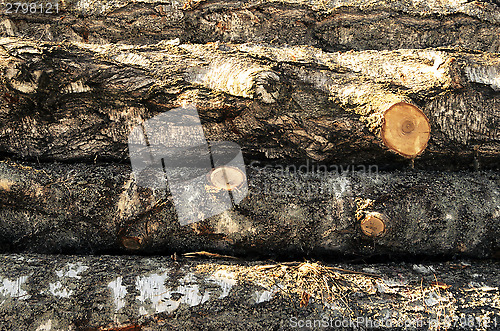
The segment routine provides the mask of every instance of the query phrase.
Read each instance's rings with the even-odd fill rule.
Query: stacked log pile
[[[500,251],[500,9],[496,1],[352,1],[296,0],[252,1],[159,0],[79,1],[66,0],[34,8],[5,3],[0,19],[0,245],[1,253],[132,254],[178,255],[198,251],[237,257],[289,258],[498,258]],[[230,195],[231,207],[205,217],[197,208],[199,191],[186,185],[182,197],[194,197],[186,208],[194,218],[182,218],[171,176],[156,186],[143,185],[134,165],[135,142],[153,149],[152,140],[159,139],[161,148],[181,140],[197,141],[202,136],[208,150],[193,149],[171,170],[175,157],[161,159],[160,170],[176,178],[194,178],[202,171],[185,165],[209,159],[214,169],[200,177],[201,189],[217,204]],[[114,321],[108,311],[101,319],[83,312],[67,320],[48,312],[42,323],[29,324],[29,328],[110,329],[129,321],[129,330],[147,327],[135,322],[147,309],[121,297],[121,285],[115,283],[115,304],[131,313]],[[34,288],[43,282],[53,293],[86,293],[77,296],[99,296],[107,289],[66,288],[49,277],[21,285],[25,275],[37,273],[36,266],[26,266],[17,278],[3,270],[3,317],[25,304],[18,295],[28,295],[34,304],[39,304]],[[199,118],[153,139],[151,131],[153,120],[169,114],[195,109]],[[216,165],[215,152],[230,154],[220,142],[229,142],[241,149],[242,167]],[[89,254],[79,262],[96,270],[106,267]],[[36,265],[45,264],[52,257],[32,255]],[[5,325],[22,329],[29,321],[8,321]],[[7,286],[14,278],[19,285],[10,298]],[[115,268],[126,262],[110,259],[108,267]],[[176,271],[184,278],[195,265]],[[17,256],[5,255],[6,261],[14,267]],[[169,319],[175,311],[159,303]],[[175,317],[187,323],[191,313]],[[163,328],[183,328],[168,321]],[[141,270],[131,269],[131,274],[140,278]],[[177,307],[179,301],[168,297],[169,303]],[[104,299],[102,306],[111,309],[110,303]],[[233,302],[249,300],[240,295]],[[220,302],[232,302],[221,294]],[[191,128],[199,120],[199,131]],[[202,287],[218,282],[212,279]]]

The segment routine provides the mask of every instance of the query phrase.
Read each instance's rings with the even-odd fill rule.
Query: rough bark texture
[[[346,0],[307,0],[255,1],[154,1],[136,1],[124,0],[109,2],[101,0],[81,1],[66,0],[61,2],[59,15],[28,15],[16,14],[4,15],[3,36],[20,36],[50,41],[77,41],[99,43],[151,44],[159,41],[180,38],[182,42],[204,43],[213,41],[232,42],[253,42],[271,44],[310,45],[328,50],[359,50],[374,49],[423,48],[445,46],[454,46],[492,52],[499,52],[500,17],[498,9],[498,1],[418,1],[412,0],[396,1],[386,0],[368,1]]]
[[[384,111],[394,104],[403,101],[414,103],[423,110],[431,125],[431,140],[418,162],[420,167],[434,168],[438,163],[443,168],[472,168],[474,160],[485,168],[497,167],[499,158],[498,67],[500,60],[497,55],[466,53],[453,50],[406,50],[379,52],[328,53],[309,47],[280,48],[247,44],[173,45],[167,42],[148,46],[104,45],[84,43],[58,44],[2,39],[3,87],[0,112],[0,150],[15,156],[41,160],[127,160],[127,137],[134,126],[162,112],[189,104],[197,105],[208,140],[231,140],[241,145],[248,159],[267,157],[285,161],[311,159],[315,161],[340,163],[389,164],[408,163],[388,149],[379,137]]]
[[[342,174],[310,164],[303,164],[300,172],[267,167],[263,168],[247,167],[249,194],[233,208],[202,221],[183,226],[178,221],[177,210],[170,194],[163,190],[138,187],[128,166],[112,165],[57,164],[41,165],[0,162],[2,239],[4,251],[21,250],[50,253],[63,252],[108,252],[122,249],[130,252],[167,253],[206,250],[234,255],[283,256],[313,255],[318,256],[428,255],[489,257],[494,255],[499,246],[500,180],[497,173],[458,173],[410,172],[368,173],[377,169],[367,169],[363,172],[353,172],[354,168],[344,169]],[[361,232],[360,223],[369,212],[380,212],[387,218],[385,236],[370,239]]]
[[[192,330],[272,330],[323,329],[326,323],[332,329],[341,330],[364,329],[376,326],[383,329],[387,326],[421,330],[456,329],[498,329],[500,298],[498,294],[499,275],[497,263],[488,262],[371,264],[359,265],[323,265],[310,262],[277,264],[273,262],[262,263],[238,261],[210,261],[182,259],[176,262],[166,257],[118,257],[14,255],[3,255],[0,267],[0,327],[4,330]],[[330,268],[350,269],[364,274],[355,274]]]

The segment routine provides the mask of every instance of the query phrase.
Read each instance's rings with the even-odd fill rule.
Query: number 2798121
[[[11,3],[9,2],[4,3],[5,8],[4,13],[7,14],[13,14],[17,13],[28,14],[55,14],[59,13],[59,3],[54,3],[46,2],[48,3],[26,2],[15,2]]]

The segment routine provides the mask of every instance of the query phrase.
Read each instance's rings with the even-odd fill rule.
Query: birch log
[[[498,324],[498,263],[484,261],[447,263],[355,264],[322,264],[310,262],[298,263],[253,262],[222,260],[196,260],[179,257],[176,262],[167,257],[85,256],[57,255],[1,255],[0,276],[0,328],[7,330],[74,330],[131,331],[203,329],[209,330],[274,329],[291,330],[300,328],[313,329],[321,328],[344,329],[395,326],[426,329],[456,325],[463,329],[477,328],[496,329]],[[444,308],[449,312],[445,317],[441,316]]]
[[[233,255],[288,256],[398,256],[405,255],[490,257],[494,255],[499,246],[500,191],[498,174],[494,172],[477,173],[411,172],[377,173],[375,169],[342,169],[343,173],[309,164],[296,168],[247,167],[248,194],[231,208],[203,220],[181,226],[178,215],[179,208],[169,191],[137,186],[129,167],[124,165],[46,164],[42,165],[0,162],[2,242],[4,251],[25,251],[49,253],[73,252],[84,253],[124,252],[168,254],[202,250]],[[225,189],[208,177],[204,190]],[[179,178],[189,178],[189,170],[181,170]],[[186,196],[195,188],[186,187]]]
[[[207,140],[229,140],[240,144],[248,160],[263,158],[280,159],[286,163],[304,159],[339,164],[408,164],[402,156],[413,157],[420,154],[418,166],[434,169],[472,169],[475,162],[486,168],[498,167],[499,142],[498,133],[498,56],[486,53],[473,54],[450,50],[409,50],[374,52],[329,53],[310,47],[280,47],[221,44],[179,44],[166,42],[148,46],[106,45],[83,43],[54,44],[3,38],[2,64],[4,81],[0,112],[0,149],[5,154],[30,160],[91,161],[124,161],[128,159],[127,139],[133,127],[165,111],[190,104],[197,105]],[[393,115],[389,121],[386,116],[391,106]]]

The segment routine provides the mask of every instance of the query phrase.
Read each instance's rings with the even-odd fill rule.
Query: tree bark
[[[284,256],[374,256],[425,255],[490,257],[500,248],[499,235],[500,199],[498,174],[491,172],[473,174],[420,172],[377,173],[376,169],[342,168],[342,174],[309,163],[297,168],[247,167],[248,193],[243,192],[232,208],[202,220],[186,225],[180,224],[181,211],[169,191],[138,186],[128,166],[121,165],[47,164],[42,165],[2,162],[0,170],[2,181],[1,197],[2,241],[4,251],[99,253],[124,251],[150,253],[167,253],[205,250],[233,255]],[[218,192],[211,195],[213,202],[222,204],[221,187],[207,179],[204,190]],[[202,201],[194,200],[181,207],[204,213],[198,206]],[[180,178],[189,178],[190,169],[177,169]],[[194,189],[186,185],[186,196],[196,196]]]
[[[34,160],[87,161],[95,159],[121,161],[127,160],[127,139],[133,127],[158,114],[188,104],[197,104],[207,140],[227,140],[239,143],[248,159],[271,158],[288,162],[309,159],[326,163],[350,164],[408,164],[393,151],[411,158],[422,153],[418,160],[418,166],[434,169],[438,163],[443,169],[472,168],[475,161],[485,168],[497,168],[499,159],[498,104],[498,57],[488,53],[475,54],[449,50],[410,50],[379,52],[327,53],[308,47],[277,48],[264,46],[211,44],[207,45],[174,45],[167,43],[138,47],[88,44],[56,44],[4,39],[3,68],[5,82],[1,107],[0,149],[9,154]],[[421,129],[416,136],[421,145],[407,152],[398,147],[398,143],[384,138],[383,126],[390,124],[386,116],[387,110],[401,102],[413,104],[421,120],[410,123],[410,127],[420,127],[414,123],[430,123],[430,139],[427,144],[428,129]],[[396,130],[405,140],[401,144],[417,144],[398,126]]]
[[[70,41],[97,43],[153,44],[161,40],[180,38],[182,42],[204,43],[216,41],[241,43],[248,42],[272,44],[309,45],[331,51],[401,49],[453,46],[491,52],[500,52],[500,43],[497,37],[500,33],[498,7],[498,1],[461,1],[445,0],[437,2],[392,1],[388,0],[367,1],[347,0],[338,1],[322,0],[305,1],[301,0],[261,1],[150,1],[140,2],[128,0],[109,2],[102,0],[84,2],[66,1],[59,3],[60,14],[3,14],[2,35],[8,36],[26,37],[53,42]]]
[[[496,329],[499,317],[497,308],[499,275],[498,263],[486,262],[439,263],[363,264],[346,265],[291,262],[293,263],[194,260],[180,257],[175,261],[167,257],[83,256],[3,255],[0,267],[0,328],[7,330],[141,330],[184,330],[189,329],[212,330],[270,329],[293,330],[299,326],[317,329],[319,320],[337,330],[351,330],[353,326],[371,328],[370,325],[427,329],[432,327],[468,329]],[[442,315],[444,309],[449,313]]]

